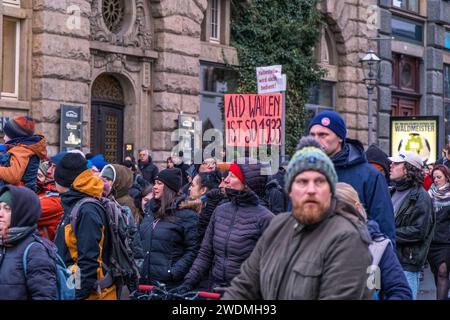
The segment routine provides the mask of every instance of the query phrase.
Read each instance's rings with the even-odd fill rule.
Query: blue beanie
[[[102,154],[98,154],[90,159],[91,166],[91,168],[93,164],[99,171],[103,170],[104,167],[109,164],[105,161],[105,160],[104,156]]]
[[[61,151],[63,152],[60,152],[54,156],[50,158],[51,162],[52,162],[56,165],[60,164],[59,163],[62,159],[67,153],[66,151]]]
[[[309,124],[308,131],[310,131],[311,127],[318,124],[331,130],[339,137],[345,142],[347,132],[346,127],[344,120],[340,114],[334,111],[325,111],[318,114],[313,118]]]

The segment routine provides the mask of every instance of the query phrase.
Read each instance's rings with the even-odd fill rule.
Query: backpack
[[[57,300],[75,300],[75,286],[73,283],[73,279],[72,274],[67,268],[62,258],[58,255],[56,251],[52,250],[45,244],[43,240],[39,239],[38,237],[34,237],[35,241],[31,242],[25,249],[22,261],[25,278],[27,277],[28,263],[27,264],[28,255],[29,251],[33,245],[37,244],[41,244],[46,250],[50,258],[54,259],[56,264],[57,295]]]
[[[73,208],[70,215],[72,228],[75,232],[76,223],[81,206],[86,203],[92,203],[102,207],[106,214],[107,226],[104,227],[109,231],[111,242],[110,266],[103,263],[103,266],[107,272],[104,279],[97,281],[95,290],[99,291],[103,288],[107,288],[114,284],[118,287],[119,291],[124,284],[128,287],[136,287],[138,280],[140,276],[138,267],[134,258],[134,254],[132,248],[132,237],[130,236],[129,219],[126,211],[116,202],[104,197],[99,199],[87,197],[80,200]]]
[[[367,282],[371,289],[375,289],[374,294],[374,300],[379,300],[378,295],[381,288],[381,273],[378,266],[387,247],[391,242],[388,238],[380,238],[378,239],[374,239],[369,246],[369,250],[372,256],[373,260],[369,270],[370,270],[369,275],[368,282]],[[378,272],[378,277],[376,276]]]

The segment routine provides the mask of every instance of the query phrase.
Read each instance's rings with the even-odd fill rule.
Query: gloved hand
[[[183,295],[193,290],[193,287],[191,285],[183,284],[179,286],[170,290],[169,293],[173,294],[182,295]]]

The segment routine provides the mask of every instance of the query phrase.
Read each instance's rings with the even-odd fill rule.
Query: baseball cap
[[[407,162],[408,163],[421,170],[423,166],[423,162],[418,154],[414,152],[410,151],[403,151],[398,154],[398,155],[391,157],[387,158],[391,161],[395,163]]]

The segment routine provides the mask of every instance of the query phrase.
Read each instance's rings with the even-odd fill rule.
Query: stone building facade
[[[151,148],[154,160],[161,163],[168,156],[174,143],[171,139],[171,132],[176,129],[179,114],[198,116],[202,99],[201,72],[203,65],[225,68],[227,64],[237,64],[237,53],[229,44],[230,0],[2,0],[0,4],[0,23],[2,30],[3,44],[0,48],[2,72],[0,78],[1,95],[0,110],[2,121],[17,114],[30,114],[37,120],[37,131],[47,137],[50,154],[58,153],[61,145],[60,137],[61,105],[68,105],[82,107],[82,149],[86,152],[102,152],[111,161],[121,161],[124,154],[123,145],[132,144],[135,150],[142,148]],[[216,94],[221,96],[226,91],[222,90]]]

